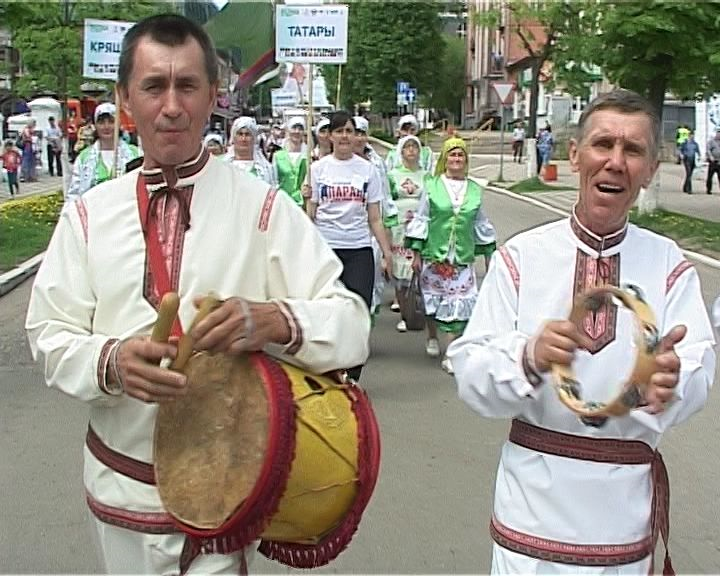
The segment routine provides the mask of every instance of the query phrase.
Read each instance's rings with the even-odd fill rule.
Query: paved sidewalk
[[[22,198],[35,195],[58,191],[63,189],[63,185],[64,177],[60,177],[56,176],[52,177],[47,174],[40,174],[36,182],[19,182],[20,193],[14,198]],[[11,200],[7,182],[0,182],[0,204]]]

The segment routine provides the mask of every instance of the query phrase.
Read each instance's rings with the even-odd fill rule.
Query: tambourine
[[[655,354],[660,340],[653,311],[643,299],[639,290],[632,286],[622,289],[608,285],[604,285],[586,290],[576,298],[569,319],[578,327],[587,312],[599,309],[607,298],[615,298],[634,314],[636,327],[635,342],[637,351],[633,370],[616,397],[607,403],[583,399],[581,391],[582,385],[576,378],[571,366],[552,364],[551,369],[554,387],[559,399],[588,426],[602,426],[609,417],[623,416],[640,405],[651,376],[656,371]]]

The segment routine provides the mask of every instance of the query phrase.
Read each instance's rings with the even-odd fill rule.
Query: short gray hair
[[[582,113],[577,127],[576,138],[579,145],[584,139],[587,122],[591,115],[602,110],[611,110],[627,114],[633,114],[637,113],[644,114],[650,121],[651,126],[650,143],[650,151],[652,159],[657,159],[659,153],[660,127],[661,123],[659,114],[648,100],[636,92],[625,89],[617,89],[601,94],[589,103]]]

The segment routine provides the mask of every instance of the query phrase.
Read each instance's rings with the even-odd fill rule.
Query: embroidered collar
[[[182,180],[190,179],[200,174],[208,162],[210,155],[208,151],[205,147],[201,147],[201,150],[196,158],[188,162],[175,167],[175,171],[177,176],[177,181],[173,187],[181,187],[190,184],[190,182],[182,182]],[[149,191],[153,191],[160,187],[166,187],[165,178],[160,168],[150,169],[151,170],[142,169],[142,173]]]
[[[623,226],[620,230],[604,236],[599,236],[583,226],[577,217],[576,212],[576,206],[573,206],[572,213],[570,217],[570,227],[577,238],[583,243],[600,254],[606,250],[614,247],[620,244],[626,236],[628,227],[628,221],[627,218]]]

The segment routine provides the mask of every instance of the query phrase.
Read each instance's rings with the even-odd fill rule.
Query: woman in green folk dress
[[[432,357],[438,357],[441,351],[437,336],[438,330],[446,334],[448,344],[461,335],[470,317],[477,298],[478,286],[475,268],[475,257],[484,255],[486,267],[496,244],[496,231],[482,210],[483,188],[476,182],[468,178],[468,157],[466,143],[461,138],[451,138],[445,142],[433,177],[425,178],[423,193],[415,216],[408,224],[406,231],[406,246],[414,251],[413,269],[419,274],[427,318],[428,338],[425,351]],[[441,364],[443,371],[453,374],[451,361],[445,356]]]

